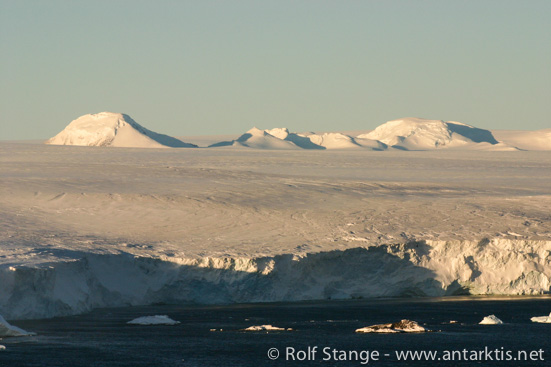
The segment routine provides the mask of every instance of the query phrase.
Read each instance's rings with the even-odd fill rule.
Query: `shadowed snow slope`
[[[84,115],[73,121],[61,132],[46,142],[46,144],[59,145],[100,146],[127,147],[154,148],[177,147],[195,147],[195,145],[185,143],[175,138],[165,135],[156,133],[141,126],[126,114],[107,112]]]
[[[439,120],[432,120],[417,118],[405,118],[391,121],[390,121],[378,127],[370,133],[358,136],[358,138],[377,140],[385,144],[398,148],[409,150],[421,150],[443,148],[457,148],[478,143],[486,143],[486,145],[494,145],[499,144],[490,131],[477,128],[457,122],[446,122]]]

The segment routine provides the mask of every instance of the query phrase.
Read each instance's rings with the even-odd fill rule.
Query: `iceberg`
[[[499,319],[499,318],[492,314],[493,315],[486,316],[479,324],[485,325],[498,324],[503,324],[503,321]]]
[[[293,329],[289,328],[283,328],[270,325],[259,325],[257,326],[251,326],[244,329],[241,331],[290,331]]]
[[[541,323],[551,323],[551,314],[550,312],[549,316],[542,316],[532,317],[531,320],[532,322]]]
[[[25,336],[34,335],[34,333],[31,333],[10,324],[0,315],[0,337],[6,337]]]
[[[384,324],[379,324],[357,329],[355,332],[358,333],[410,333],[429,332],[430,330],[426,329],[418,324],[417,322],[405,319],[404,319],[399,322]]]
[[[139,325],[175,325],[181,323],[178,321],[176,321],[170,318],[166,315],[157,315],[153,316],[145,316],[137,318],[126,323],[128,324]]]

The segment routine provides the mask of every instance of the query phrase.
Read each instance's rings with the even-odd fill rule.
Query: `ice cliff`
[[[516,295],[549,293],[551,284],[551,241],[485,239],[480,241],[422,241],[313,253],[302,256],[287,254],[263,257],[182,258],[161,256],[157,258],[136,256],[128,253],[108,254],[81,253],[73,259],[32,265],[3,264],[0,268],[0,314],[9,319],[41,318],[82,313],[98,307],[105,307],[150,304],[158,302],[176,303],[189,302],[210,304],[217,303],[273,301],[289,301],[394,296],[441,296],[463,294],[499,294]]]

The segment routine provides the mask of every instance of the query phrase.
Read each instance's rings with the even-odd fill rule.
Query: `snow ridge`
[[[291,132],[286,128],[277,128],[262,130],[255,127],[242,135],[237,140],[221,142],[211,145],[211,147],[230,146],[239,146],[258,149],[356,149],[385,150],[390,148],[404,150],[464,149],[487,150],[519,150],[513,146],[497,141],[490,131],[474,127],[463,123],[457,122],[416,118],[404,118],[386,122],[370,133],[353,136],[337,132],[300,134]]]
[[[289,132],[288,128],[277,128],[262,130],[255,127],[233,141],[224,141],[210,145],[210,147],[237,146],[259,149],[315,149],[319,150],[332,149],[358,149],[381,150],[386,148],[385,144],[368,139],[362,139],[358,141],[351,136],[340,133],[331,133],[315,134],[317,133],[304,134]]]

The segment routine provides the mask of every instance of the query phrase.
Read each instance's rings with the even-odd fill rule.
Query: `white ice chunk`
[[[549,316],[542,316],[532,317],[531,320],[532,322],[541,323],[551,323],[551,314],[550,312]]]
[[[399,322],[384,324],[379,324],[366,327],[362,328],[356,330],[357,333],[406,333],[427,332],[429,331],[414,321],[404,319]]]
[[[0,337],[6,337],[21,336],[34,335],[34,333],[31,333],[10,324],[0,315]]]
[[[170,318],[166,315],[157,315],[153,316],[145,316],[137,318],[126,323],[128,324],[141,325],[175,325],[181,323],[178,321],[176,321]]]
[[[259,325],[255,326],[251,326],[245,329],[242,330],[245,331],[288,331],[292,330],[291,328],[285,329],[286,328],[277,327],[270,325]]]
[[[486,316],[479,324],[489,325],[490,324],[503,324],[503,321],[499,319],[499,318],[492,314],[493,315]]]

